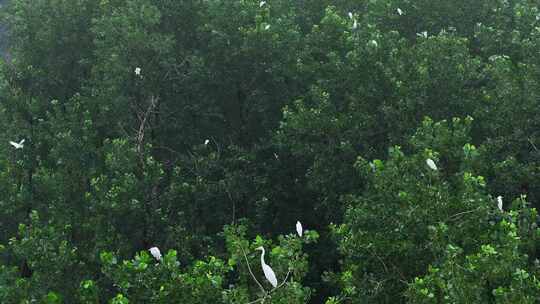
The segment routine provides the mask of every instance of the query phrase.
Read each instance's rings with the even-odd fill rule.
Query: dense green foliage
[[[540,205],[540,6],[539,0],[318,0],[97,0],[12,0],[1,9],[7,53],[0,64],[0,218],[0,303],[288,303],[536,303],[540,297],[540,218],[535,208]],[[279,287],[274,289],[263,277],[258,246],[266,247],[266,260],[278,277]],[[294,234],[297,219],[307,229],[302,237]],[[164,257],[157,261],[148,250],[157,245]],[[24,147],[17,149],[8,142],[24,140]],[[503,208],[499,210],[497,196],[502,196]]]

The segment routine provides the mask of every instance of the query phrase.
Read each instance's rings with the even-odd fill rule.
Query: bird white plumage
[[[397,12],[400,16],[403,15],[403,11],[399,8],[397,8]]]
[[[420,33],[417,33],[417,36],[420,37],[424,38],[428,38],[428,34],[427,31],[424,31]]]
[[[352,21],[353,17],[353,16],[352,12],[350,12],[349,11],[348,16]]]
[[[16,149],[22,149],[24,146],[25,139],[23,139],[18,143],[11,141],[8,142]]]
[[[265,251],[263,247],[262,246],[257,248],[256,249],[256,250],[260,250],[262,251],[261,256],[261,264],[265,278],[269,281],[271,285],[275,288],[277,287],[277,280],[276,276],[274,272],[270,266],[266,264],[264,259]]]
[[[357,20],[354,20],[353,24],[352,29],[355,30],[359,27],[358,26]]]
[[[502,196],[498,196],[497,199],[497,204],[500,211],[503,211],[503,203]]]
[[[302,225],[298,220],[296,224],[296,229],[297,233],[301,238],[303,234],[303,229]]]
[[[266,3],[266,1],[262,1],[259,3],[259,7],[261,7],[265,5]]]
[[[432,159],[428,158],[426,161],[426,164],[433,170],[438,170],[438,169],[435,163]]]
[[[141,68],[140,67],[136,67],[134,72],[136,72],[134,73],[138,76],[140,76],[141,72]]]
[[[264,29],[267,30],[270,28],[270,24],[267,24]]]
[[[156,260],[160,261],[162,258],[161,252],[160,251],[158,247],[153,247],[149,249],[149,250],[151,254]]]
[[[211,140],[207,139],[204,141],[204,145],[208,145],[210,141]]]

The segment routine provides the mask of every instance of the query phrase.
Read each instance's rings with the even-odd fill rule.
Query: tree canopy
[[[540,174],[540,4],[539,0],[332,0],[31,0],[11,0],[1,5],[0,116],[0,249],[0,303],[277,303],[536,303],[540,295],[539,226]],[[260,264],[260,246],[266,249],[265,260],[278,277],[277,289],[266,281]],[[295,233],[296,221],[303,223],[304,235]],[[149,248],[158,247],[163,255],[157,260]]]

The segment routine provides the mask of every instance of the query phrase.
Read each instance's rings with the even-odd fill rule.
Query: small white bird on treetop
[[[161,252],[160,251],[158,247],[153,247],[149,249],[149,250],[151,254],[156,260],[160,261],[162,258]]]
[[[262,246],[257,248],[256,249],[256,250],[260,250],[262,251],[261,256],[261,264],[265,277],[275,289],[277,286],[277,280],[276,276],[274,272],[270,266],[266,264],[264,259],[265,251],[263,247]]]
[[[266,1],[262,1],[259,3],[259,7],[261,7],[265,5],[266,3]]]
[[[403,11],[399,8],[397,8],[397,12],[400,16],[403,15]]]
[[[296,229],[297,233],[301,238],[303,234],[303,229],[302,225],[298,220],[296,224]]]
[[[438,169],[435,163],[432,159],[428,158],[426,161],[426,164],[433,170],[438,170]]]
[[[500,211],[503,211],[503,203],[502,196],[498,196],[497,199],[497,204]]]
[[[138,76],[140,76],[141,72],[141,68],[140,67],[136,67],[134,72],[136,72],[134,73]]]
[[[22,149],[24,146],[25,139],[23,139],[18,143],[12,141],[8,142],[16,149]]]

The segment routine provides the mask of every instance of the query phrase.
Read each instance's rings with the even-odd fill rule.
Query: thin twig
[[[139,127],[137,138],[137,149],[138,153],[142,154],[142,147],[144,138],[145,128],[146,123],[150,114],[155,106],[158,99],[153,96],[150,99],[150,104],[146,111]]]
[[[529,137],[528,140],[530,144],[531,144],[534,149],[538,152],[539,151],[537,147],[535,145]]]
[[[246,303],[248,304],[252,304],[260,302],[262,302],[264,298],[259,298],[259,299]]]
[[[478,208],[466,211],[461,212],[450,216],[446,219],[448,220],[452,220],[462,215],[463,215],[467,214],[472,213],[479,210],[480,208],[479,206]]]
[[[378,255],[377,254],[373,249],[370,249],[371,253],[376,257],[383,266],[384,269],[386,273],[390,274],[390,273],[386,264],[385,264],[383,259]]]

